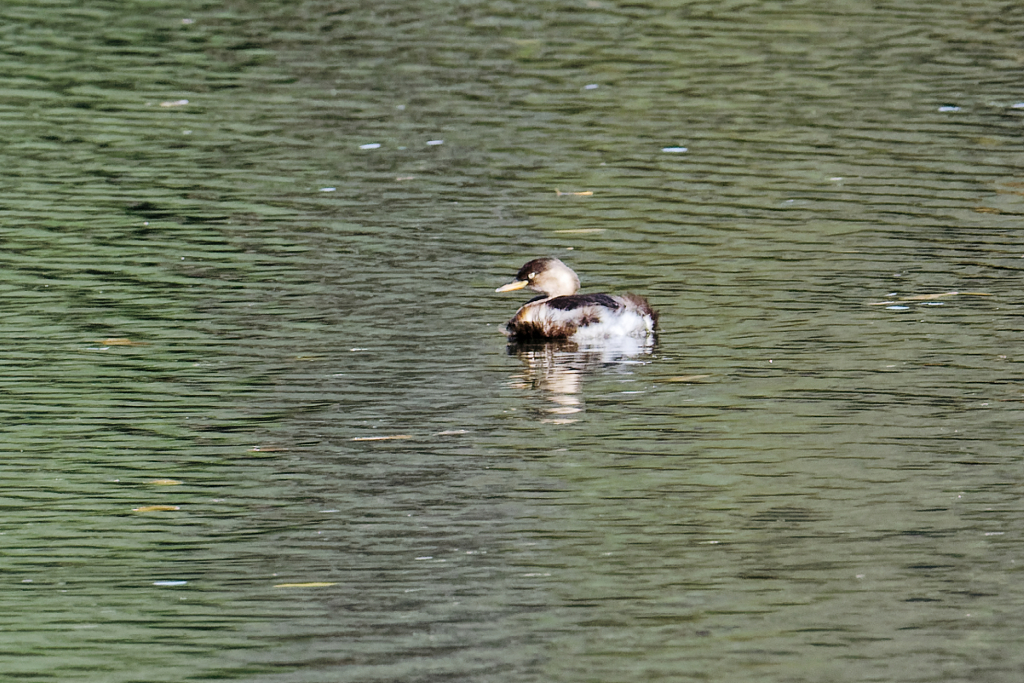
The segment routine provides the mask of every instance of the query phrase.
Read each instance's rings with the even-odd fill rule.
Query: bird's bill
[[[526,280],[515,280],[500,287],[495,290],[495,292],[505,292],[517,290],[524,288],[530,283]]]

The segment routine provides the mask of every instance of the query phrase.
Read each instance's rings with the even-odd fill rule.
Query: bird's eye
[[[529,278],[527,279],[532,279],[534,278],[536,274],[535,272],[531,272],[527,277]]]

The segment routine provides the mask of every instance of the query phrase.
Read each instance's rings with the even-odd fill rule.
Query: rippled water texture
[[[1024,12],[1004,2],[372,2],[55,2],[0,7],[2,393],[0,665],[4,680],[107,683],[237,680],[260,682],[843,681],[1018,682],[1023,671],[1024,547],[1021,319]],[[656,348],[507,347],[499,328],[527,296],[494,293],[527,259],[556,254],[579,272],[585,290],[646,294],[663,318]]]

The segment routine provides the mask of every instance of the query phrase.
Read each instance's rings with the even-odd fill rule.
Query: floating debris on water
[[[900,300],[904,301],[928,301],[936,299],[949,297],[958,295],[960,292],[954,291],[932,294],[914,295],[905,297]]]
[[[669,147],[663,147],[661,151],[668,153],[684,153],[688,151],[688,147],[671,146]]]
[[[952,105],[943,105],[938,108],[938,112],[957,112],[961,110],[960,106]]]
[[[172,505],[149,505],[147,506],[142,506],[132,509],[133,512],[151,512],[174,511],[180,510],[180,506]]]
[[[876,306],[890,306],[894,304],[925,302],[935,301],[933,300],[957,296],[982,296],[980,297],[994,296],[990,293],[978,292],[968,292],[951,291],[932,294],[912,295],[904,297],[899,297],[894,293],[889,294],[890,299],[884,301],[868,302],[867,305]]]
[[[189,100],[185,99],[178,99],[180,100],[166,101],[161,102],[159,106],[167,108],[184,106],[189,104]]]
[[[106,346],[136,346],[145,345],[143,342],[136,342],[127,338],[107,338],[102,340],[96,340],[96,343]]]
[[[359,149],[364,150],[377,149],[381,147],[381,143],[367,143],[359,146]]]
[[[444,139],[437,139],[433,140],[430,140],[425,143],[429,146],[436,146],[441,145],[444,143]]]
[[[567,192],[563,192],[556,188],[555,187],[556,196],[560,197],[567,196],[573,196],[580,197],[593,196],[595,192],[591,191]]]

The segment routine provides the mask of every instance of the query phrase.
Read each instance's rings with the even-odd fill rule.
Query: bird
[[[558,258],[546,257],[531,260],[522,266],[512,281],[496,289],[496,293],[528,288],[541,294],[521,307],[502,330],[511,342],[539,342],[565,340],[577,342],[628,337],[632,338],[653,339],[656,334],[658,315],[643,297],[631,294],[612,295],[603,293],[577,294],[581,284],[577,274]]]

